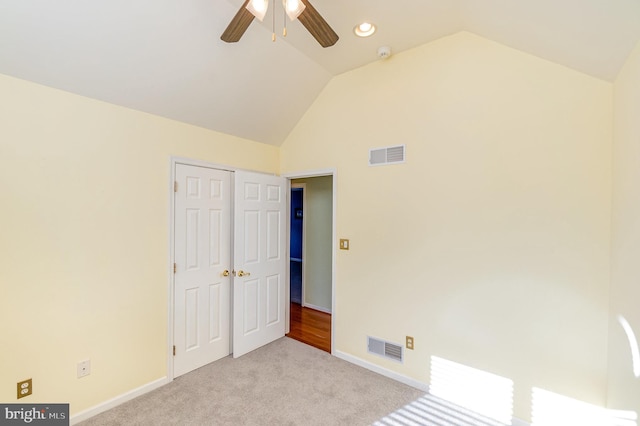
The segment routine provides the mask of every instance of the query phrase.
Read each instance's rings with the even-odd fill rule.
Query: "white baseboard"
[[[70,424],[73,425],[99,414],[124,403],[137,397],[152,391],[163,386],[171,381],[166,377],[164,377],[127,392],[76,414],[70,417]]]
[[[69,424],[74,425],[115,407],[135,398],[159,388],[171,382],[167,377],[164,377],[132,390],[71,416]],[[337,350],[332,354],[341,359],[397,381],[428,393],[429,391],[429,385],[425,383],[377,365],[370,362]],[[514,418],[511,426],[531,426],[530,424],[519,419]]]
[[[369,370],[407,385],[423,391],[429,394],[429,384],[413,379],[409,377],[377,365],[370,362],[337,350],[332,354],[341,359]],[[531,426],[530,424],[514,417],[512,420],[511,426]]]
[[[322,312],[329,314],[332,314],[331,309],[329,309],[322,307],[313,305],[311,304],[305,303],[301,306],[308,308]]]
[[[429,385],[401,374],[377,365],[357,357],[336,350],[334,352],[334,356],[379,374],[428,393],[429,391]]]

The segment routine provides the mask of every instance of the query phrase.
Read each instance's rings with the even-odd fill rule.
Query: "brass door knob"
[[[251,275],[250,272],[246,272],[242,270],[239,270],[237,274],[239,278],[240,277],[249,276]]]
[[[222,276],[224,277],[228,277],[230,274],[229,270],[225,270],[222,272]]]

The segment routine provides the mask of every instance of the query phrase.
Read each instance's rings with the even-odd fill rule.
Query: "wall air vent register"
[[[402,345],[397,344],[386,341],[368,336],[368,352],[389,359],[400,362],[403,362],[403,349]]]
[[[369,152],[369,166],[375,166],[396,164],[405,163],[405,145],[398,145],[398,146],[370,149]]]

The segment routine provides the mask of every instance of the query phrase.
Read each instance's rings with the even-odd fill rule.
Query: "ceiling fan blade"
[[[304,4],[306,6],[302,13],[299,15],[298,19],[318,42],[324,48],[332,46],[338,41],[339,37],[314,7],[310,4],[308,0],[301,0]]]
[[[239,41],[255,17],[246,7],[250,0],[246,0],[229,24],[221,36],[221,40],[230,43]]]

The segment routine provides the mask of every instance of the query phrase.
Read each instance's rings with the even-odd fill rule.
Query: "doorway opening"
[[[333,226],[334,201],[333,194],[333,175],[291,179],[290,208],[290,257],[289,261],[290,275],[290,331],[287,336],[331,353],[332,334],[334,233]]]

